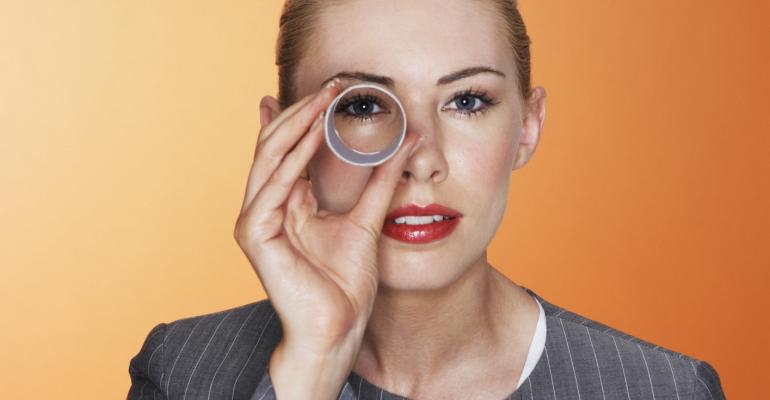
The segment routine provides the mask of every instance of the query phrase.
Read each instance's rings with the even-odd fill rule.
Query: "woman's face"
[[[340,72],[360,72],[389,78],[392,82],[391,90],[401,100],[408,118],[407,133],[424,136],[423,142],[407,162],[388,211],[413,203],[421,206],[436,203],[453,208],[464,215],[454,231],[442,239],[425,244],[407,243],[382,235],[379,249],[380,285],[396,289],[426,289],[443,287],[453,282],[469,269],[485,262],[485,251],[501,221],[506,207],[511,170],[523,166],[534,150],[543,118],[542,109],[535,109],[535,119],[527,123],[516,81],[516,68],[507,39],[503,36],[501,22],[490,7],[477,1],[461,0],[392,0],[388,1],[356,0],[325,8],[313,39],[317,46],[300,61],[297,74],[297,99],[316,91],[324,83]],[[323,142],[308,166],[308,171],[320,208],[345,213],[355,206],[373,169],[349,165],[338,159]],[[454,79],[443,79],[458,71],[476,67],[490,68],[502,73],[482,72]],[[341,87],[360,82],[351,78],[344,78]]]

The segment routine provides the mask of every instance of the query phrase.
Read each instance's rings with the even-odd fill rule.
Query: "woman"
[[[351,399],[417,398],[422,399],[529,399],[724,398],[717,373],[707,362],[657,346],[566,310],[509,280],[486,261],[486,249],[505,213],[511,172],[525,165],[535,152],[544,122],[546,93],[542,87],[530,88],[529,38],[515,4],[508,0],[340,0],[288,0],[283,13],[278,47],[279,97],[263,97],[260,107],[262,127],[235,236],[265,287],[269,299],[216,313],[156,325],[130,365],[132,384],[128,398]],[[374,169],[345,165],[323,144],[322,111],[343,88],[365,80],[387,85],[400,97],[409,118],[407,136],[398,154]],[[355,107],[341,111],[361,114],[372,107]],[[425,216],[442,216],[426,224]]]

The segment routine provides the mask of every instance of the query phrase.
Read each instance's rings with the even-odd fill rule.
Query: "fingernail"
[[[340,81],[340,78],[336,78],[326,84],[325,87],[326,88],[332,88],[332,87],[337,85]]]

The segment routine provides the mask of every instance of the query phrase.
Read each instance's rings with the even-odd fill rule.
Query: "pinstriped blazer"
[[[521,287],[539,300],[546,314],[546,334],[545,349],[528,377],[507,399],[536,400],[646,399],[665,400],[725,399],[718,372],[707,362],[648,342],[550,303],[528,288]],[[168,323],[159,323],[149,331],[140,350],[129,362],[130,387],[127,400],[190,399],[267,400],[276,398],[267,366],[272,352],[282,336],[280,322],[269,300],[264,300],[218,312],[181,319]],[[377,386],[351,370],[348,380],[341,385],[338,399],[402,399],[406,397]]]

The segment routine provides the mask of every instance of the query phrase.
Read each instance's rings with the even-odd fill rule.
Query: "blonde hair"
[[[300,60],[306,53],[312,44],[308,39],[313,37],[313,32],[317,18],[323,7],[349,0],[286,0],[280,19],[278,40],[276,46],[276,65],[278,66],[279,84],[278,100],[283,110],[296,101],[296,70]],[[517,0],[474,0],[486,3],[494,8],[503,21],[502,33],[508,38],[517,70],[518,86],[522,99],[528,99],[531,89],[530,64],[530,39],[517,5]]]

